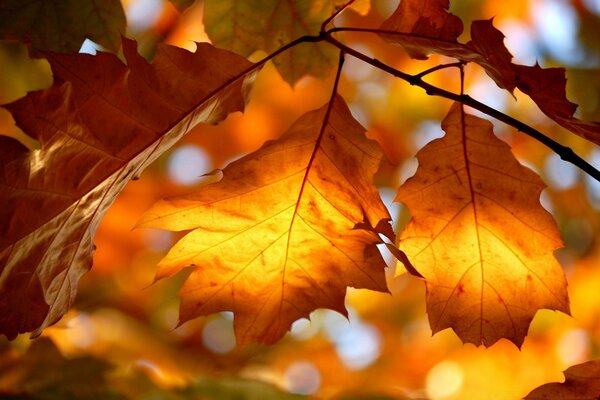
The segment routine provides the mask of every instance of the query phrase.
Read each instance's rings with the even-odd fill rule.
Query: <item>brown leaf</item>
[[[412,58],[421,59],[426,59],[428,55],[441,49],[449,50],[455,48],[458,44],[457,39],[463,31],[463,23],[459,18],[447,12],[449,5],[449,0],[402,0],[393,14],[383,22],[380,29],[388,32],[381,35],[387,40],[401,44]],[[401,33],[399,35],[392,33]]]
[[[447,12],[448,0],[440,0],[423,2],[414,0],[403,0],[394,14],[382,24],[381,29],[387,32],[380,35],[390,42],[402,45],[412,58],[423,59],[433,53],[440,54],[467,62],[474,62],[481,66],[492,79],[496,82],[498,86],[512,92],[516,86],[511,54],[503,44],[504,35],[493,26],[493,20],[486,20],[474,21],[471,26],[471,40],[466,44],[459,43],[457,39],[463,29],[462,21],[457,17]]]
[[[517,85],[520,90],[532,98],[532,99],[545,114],[559,124],[572,132],[596,144],[600,144],[600,123],[596,122],[579,120],[573,116],[578,106],[569,101],[566,96],[566,83],[565,70],[562,68],[542,68],[537,64],[534,66],[513,65],[516,75]]]
[[[192,272],[181,290],[180,322],[221,311],[233,311],[235,332],[239,345],[253,341],[273,343],[282,337],[295,320],[304,317],[317,308],[329,308],[346,315],[344,299],[347,286],[385,291],[384,262],[375,245],[381,241],[375,229],[392,237],[388,213],[371,181],[382,156],[379,146],[364,137],[364,129],[352,117],[342,98],[337,95],[330,104],[304,115],[278,140],[267,143],[260,149],[225,167],[221,182],[206,186],[196,193],[187,196],[163,200],[155,205],[140,222],[140,226],[176,230],[193,230],[174,246],[160,264],[157,279],[171,276],[187,266],[192,266]],[[367,226],[371,229],[359,229],[357,225]]]
[[[600,396],[600,361],[594,360],[570,367],[564,373],[566,380],[562,383],[551,383],[545,384],[535,389],[525,397],[525,400],[597,400]]]
[[[195,54],[170,46],[160,46],[153,64],[149,64],[137,53],[135,41],[124,40],[123,44],[128,66],[123,65],[114,55],[103,53],[93,56],[82,54],[47,54],[54,74],[55,84],[47,90],[30,93],[27,97],[7,106],[22,129],[40,142],[40,150],[28,150],[10,138],[1,138],[0,153],[0,262],[0,332],[12,339],[19,333],[35,330],[34,335],[58,320],[73,302],[79,279],[91,266],[93,248],[92,237],[104,213],[128,181],[135,176],[199,122],[217,123],[231,112],[244,108],[245,81],[235,79],[251,64],[238,55],[200,43]]]
[[[441,124],[447,135],[430,143],[418,153],[419,167],[416,174],[401,187],[397,199],[406,204],[413,218],[400,237],[400,247],[426,280],[429,321],[434,333],[451,326],[464,342],[489,346],[503,337],[521,346],[530,323],[538,309],[545,308],[569,312],[565,278],[562,269],[551,253],[563,245],[556,224],[549,213],[540,206],[539,197],[544,186],[538,176],[518,163],[507,145],[493,135],[491,122],[464,113],[460,105],[455,104]]]

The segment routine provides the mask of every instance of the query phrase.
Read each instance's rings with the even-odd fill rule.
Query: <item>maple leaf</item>
[[[364,129],[354,120],[342,98],[336,95],[327,106],[304,115],[277,141],[268,142],[260,149],[226,166],[221,182],[208,185],[190,195],[160,201],[147,212],[138,226],[177,230],[193,230],[175,245],[160,263],[157,279],[171,276],[186,267],[192,266],[192,272],[181,290],[180,322],[221,311],[234,311],[234,326],[238,345],[254,341],[273,343],[281,338],[295,320],[304,317],[317,308],[329,308],[346,315],[344,296],[348,286],[386,291],[384,272],[385,263],[375,245],[380,242],[377,232],[393,237],[389,223],[390,217],[371,181],[382,157],[380,146],[364,137]]]
[[[565,381],[561,383],[551,383],[545,384],[535,389],[524,398],[527,400],[598,400],[600,392],[600,361],[594,360],[570,367],[564,371]]]
[[[319,32],[320,25],[333,11],[333,1],[315,1],[303,0],[295,1],[273,0],[251,0],[247,1],[225,0],[206,0],[204,4],[204,22],[207,34],[215,46],[225,48],[247,57],[259,49],[271,53],[291,41],[305,35],[312,35]],[[306,73],[322,78],[329,73],[337,60],[336,52],[334,48],[324,43],[303,43],[274,58],[274,63],[284,79],[292,86]]]
[[[103,1],[87,0],[69,0],[63,1],[49,0],[5,0],[0,3],[0,39],[29,40],[35,49],[62,52],[75,52],[79,50],[84,40],[88,38],[114,52],[118,51],[121,45],[121,34],[125,33],[126,21],[124,10],[119,0],[107,0]]]
[[[519,164],[510,151],[509,146],[494,136],[490,122],[464,113],[460,104],[455,104],[441,124],[447,135],[430,143],[418,153],[419,167],[415,175],[400,188],[397,199],[406,205],[414,217],[400,236],[400,245],[418,272],[424,276],[427,289],[427,310],[431,327],[434,333],[451,326],[464,342],[488,346],[505,337],[520,347],[537,309],[545,308],[569,312],[565,275],[551,252],[563,245],[556,224],[549,213],[540,206],[539,197],[544,185],[536,174]]]
[[[200,43],[195,53],[170,46],[159,46],[154,62],[150,65],[137,53],[135,42],[124,39],[123,46],[127,67],[108,52],[92,56],[84,54],[47,54],[56,82],[48,90],[29,93],[27,97],[6,106],[12,113],[18,126],[41,143],[40,150],[28,150],[11,138],[0,137],[0,237],[0,332],[11,338],[22,332],[35,330],[34,335],[58,320],[73,302],[79,277],[91,267],[92,237],[104,213],[128,181],[140,174],[143,169],[199,122],[217,123],[231,112],[243,109],[245,102],[244,94],[252,78],[238,79],[253,66],[241,56]]]

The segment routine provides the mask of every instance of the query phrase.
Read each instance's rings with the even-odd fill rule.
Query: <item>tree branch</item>
[[[405,81],[411,85],[420,87],[429,95],[443,97],[463,104],[469,106],[511,126],[529,136],[537,140],[551,149],[564,160],[573,164],[595,179],[600,182],[600,171],[595,168],[575,153],[571,148],[564,146],[530,126],[512,117],[482,103],[465,94],[457,94],[440,88],[430,84],[422,80],[421,76],[408,74],[398,70],[376,59],[369,57],[362,53],[340,42],[332,37],[332,33],[341,30],[336,27],[324,33],[324,40],[330,43],[346,53],[351,55],[373,66]]]

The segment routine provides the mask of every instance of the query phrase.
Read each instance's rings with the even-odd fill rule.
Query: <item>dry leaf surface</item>
[[[304,317],[317,308],[330,308],[346,315],[344,299],[347,286],[386,291],[383,260],[375,245],[380,242],[379,233],[394,237],[388,222],[390,218],[371,180],[378,167],[382,154],[378,145],[364,136],[364,129],[354,120],[342,98],[336,95],[328,105],[304,115],[277,141],[268,142],[260,149],[227,166],[220,182],[208,185],[187,196],[163,200],[155,205],[140,222],[140,226],[177,230],[193,230],[174,246],[161,262],[157,278],[170,276],[190,265],[193,270],[181,290],[180,322],[221,311],[233,311],[236,336],[240,344],[254,341],[273,343],[282,337],[295,320]]]
[[[427,291],[427,311],[433,333],[451,327],[464,342],[489,346],[501,338],[506,338],[521,346],[530,323],[538,309],[544,308],[569,312],[565,275],[552,253],[563,244],[552,216],[539,204],[539,197],[544,185],[536,174],[519,164],[510,151],[509,146],[495,137],[488,121],[464,113],[460,105],[455,104],[441,124],[447,135],[430,143],[418,153],[419,167],[415,175],[401,187],[397,199],[407,206],[414,217],[401,235],[400,246],[426,281]]]

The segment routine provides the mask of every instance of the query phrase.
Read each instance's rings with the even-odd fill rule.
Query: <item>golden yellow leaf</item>
[[[557,227],[551,216],[539,203],[539,196],[544,185],[536,174],[519,164],[510,151],[509,146],[495,137],[488,121],[464,113],[460,105],[455,103],[442,123],[447,135],[428,144],[418,155],[420,165],[416,174],[401,187],[397,199],[407,205],[414,218],[401,235],[400,246],[425,279],[427,290],[427,311],[433,333],[451,327],[463,341],[488,346],[505,337],[520,346],[537,309],[544,308],[569,312],[565,275],[551,252],[563,245]]]
[[[254,341],[273,343],[283,336],[294,320],[304,317],[317,308],[329,308],[345,314],[344,298],[347,286],[385,291],[384,262],[375,245],[380,242],[378,232],[394,237],[388,222],[390,217],[371,181],[382,156],[380,146],[364,137],[364,129],[352,117],[342,98],[337,95],[328,105],[304,115],[277,141],[268,142],[260,149],[232,163],[224,169],[222,181],[204,187],[196,193],[159,202],[145,215],[139,225],[173,230],[193,230],[177,243],[160,263],[157,279],[170,276],[190,265],[193,271],[181,290],[180,322],[221,311],[233,311],[235,315],[234,325],[238,344]]]

